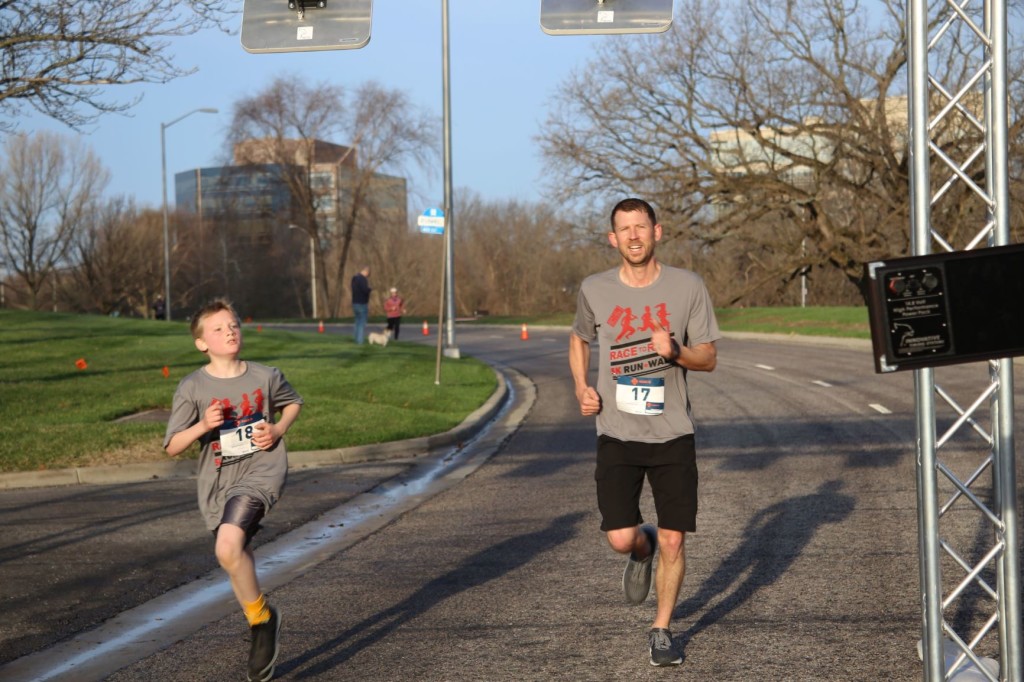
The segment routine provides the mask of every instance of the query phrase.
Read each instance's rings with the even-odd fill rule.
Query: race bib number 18
[[[627,413],[648,416],[661,415],[664,410],[664,378],[660,377],[651,378],[624,376],[617,379],[616,394],[616,405],[619,410]]]
[[[260,449],[251,441],[257,425],[265,422],[262,412],[251,415],[227,422],[222,427],[219,434],[221,449],[221,455],[226,458],[247,455]]]

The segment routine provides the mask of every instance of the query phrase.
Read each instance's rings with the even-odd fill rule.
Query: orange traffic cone
[[[422,324],[422,333],[425,337],[429,335],[429,329],[427,320],[424,320]]]
[[[527,328],[527,324],[523,323],[521,329],[521,339],[524,340],[528,340],[529,336]]]
[[[320,320],[319,323],[318,328],[318,332],[320,333],[324,333],[324,324],[322,320]]]

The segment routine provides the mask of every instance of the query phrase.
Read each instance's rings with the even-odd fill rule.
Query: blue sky
[[[112,94],[119,98],[141,93],[144,100],[126,115],[106,115],[83,135],[113,176],[107,193],[132,195],[142,206],[160,207],[161,198],[160,125],[200,107],[218,108],[219,114],[194,113],[166,130],[169,202],[174,203],[173,175],[192,168],[219,165],[224,153],[223,140],[234,101],[257,92],[278,75],[301,74],[311,82],[326,81],[353,88],[368,79],[405,92],[415,104],[442,118],[441,0],[374,0],[370,43],[362,49],[293,53],[251,54],[244,51],[237,36],[213,31],[173,41],[178,66],[199,68],[195,74],[161,85],[114,87]],[[595,51],[602,41],[619,40],[620,36],[549,36],[540,29],[540,0],[449,0],[450,72],[452,115],[452,176],[455,189],[469,188],[488,199],[540,200],[542,162],[533,139],[547,115],[548,105],[560,82],[575,68],[596,68]],[[411,177],[412,189],[428,207],[443,204],[443,178],[440,168],[430,177]],[[45,129],[74,132],[31,111],[17,123],[21,132]]]

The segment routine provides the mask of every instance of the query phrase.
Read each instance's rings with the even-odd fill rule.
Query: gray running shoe
[[[650,663],[654,666],[668,666],[681,664],[683,659],[681,654],[673,643],[671,630],[664,628],[653,628],[648,632],[648,637],[650,648]]]
[[[641,531],[647,536],[650,552],[644,559],[638,560],[633,553],[630,554],[625,567],[622,580],[623,589],[627,602],[633,605],[638,605],[644,602],[649,594],[652,580],[653,559],[657,548],[657,531],[653,526],[646,524],[641,527]]]
[[[268,621],[251,627],[251,645],[247,677],[248,682],[268,682],[273,677],[275,665],[279,654],[279,634],[281,623],[281,619],[276,608],[269,606],[271,616]]]

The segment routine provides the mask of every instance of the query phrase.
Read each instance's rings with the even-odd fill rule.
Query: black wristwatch
[[[676,362],[681,354],[681,348],[679,345],[674,339],[670,339],[670,343],[673,349],[673,353],[668,360],[669,362],[674,363]]]

